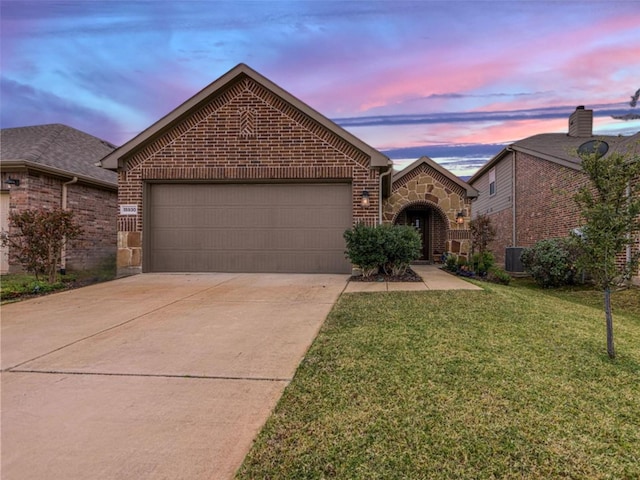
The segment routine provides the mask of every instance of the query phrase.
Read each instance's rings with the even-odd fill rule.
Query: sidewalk
[[[401,291],[453,290],[482,290],[481,288],[461,278],[441,270],[439,266],[433,265],[412,265],[411,268],[422,278],[422,282],[366,282],[350,281],[343,293],[368,292]]]

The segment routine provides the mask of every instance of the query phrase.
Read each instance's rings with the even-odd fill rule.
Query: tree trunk
[[[611,307],[611,294],[610,287],[606,287],[604,291],[604,305],[606,321],[607,341],[607,349],[609,358],[613,359],[616,355],[615,353],[613,331],[613,323]]]

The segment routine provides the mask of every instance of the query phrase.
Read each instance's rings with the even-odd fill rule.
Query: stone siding
[[[451,252],[465,257],[469,256],[471,246],[468,225],[471,215],[471,201],[467,198],[465,190],[437,171],[423,164],[393,182],[391,195],[383,204],[383,220],[388,223],[397,223],[398,217],[409,208],[420,207],[430,207],[442,221],[436,223],[439,227],[434,232],[433,240],[434,244],[434,250],[441,248],[446,252]],[[461,211],[465,213],[465,222],[461,225],[456,222],[457,214]]]

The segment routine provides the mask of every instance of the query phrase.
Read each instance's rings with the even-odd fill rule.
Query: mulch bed
[[[422,278],[418,275],[410,268],[408,268],[404,275],[390,275],[382,274],[373,275],[369,277],[365,278],[361,276],[352,276],[350,280],[356,282],[421,282]]]

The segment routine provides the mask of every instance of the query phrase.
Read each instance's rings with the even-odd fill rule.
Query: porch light
[[[10,178],[10,177],[4,182],[8,185],[15,185],[17,188],[20,184],[20,180],[18,179]]]
[[[461,211],[457,213],[456,219],[456,223],[459,224],[463,224],[464,222],[464,213]]]
[[[366,208],[370,206],[370,201],[369,192],[365,190],[363,190],[361,196],[361,206]]]

